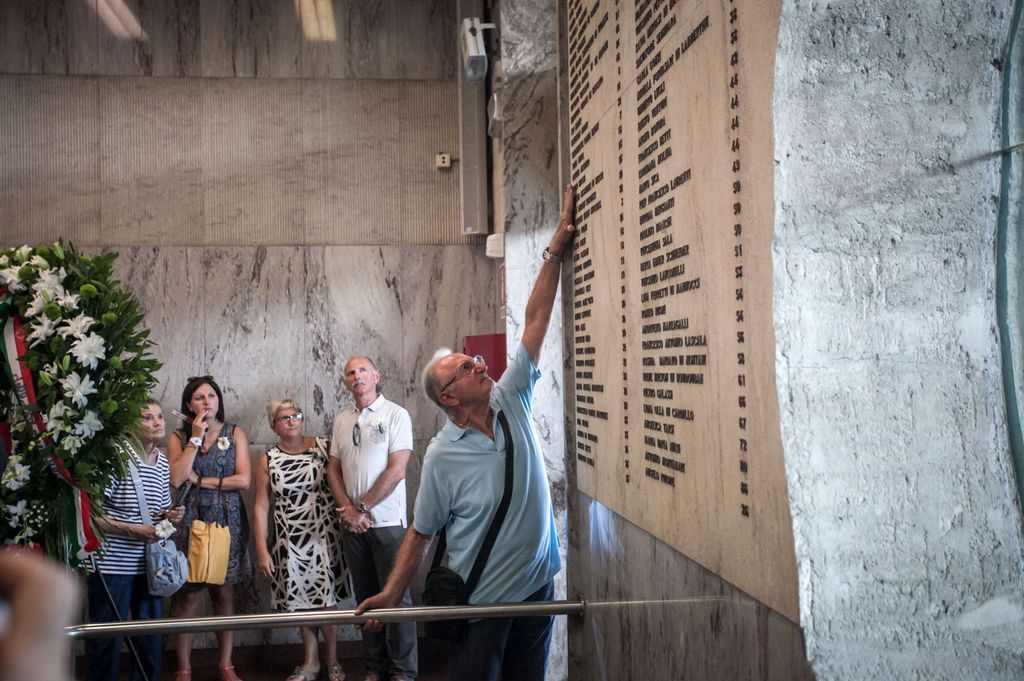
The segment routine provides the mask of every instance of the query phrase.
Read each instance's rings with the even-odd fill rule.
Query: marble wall
[[[416,495],[423,452],[442,422],[442,414],[420,393],[418,374],[438,346],[460,347],[465,334],[502,332],[495,264],[478,249],[459,246],[347,247],[284,246],[219,248],[120,248],[115,270],[125,285],[137,295],[156,344],[155,356],[164,363],[155,394],[167,413],[178,407],[186,377],[211,373],[222,387],[227,418],[245,428],[250,438],[252,460],[276,441],[264,413],[270,400],[291,397],[299,402],[307,416],[305,433],[329,437],[334,416],[352,402],[341,380],[342,364],[352,354],[369,354],[382,372],[384,395],[410,410],[416,447],[409,468],[407,490],[411,501]],[[239,596],[240,609],[251,612],[269,611],[269,589],[261,578]],[[292,630],[238,632],[239,645],[298,641],[298,634]],[[197,640],[199,647],[214,645],[212,633]],[[342,637],[355,638],[352,628],[341,629]]]
[[[0,5],[0,73],[93,76],[151,76],[199,78],[455,79],[456,55],[454,0],[216,0],[169,0],[163,3],[140,0],[4,0]]]
[[[500,159],[494,164],[502,169],[500,196],[495,202],[502,212],[495,216],[495,224],[505,226],[506,325],[510,352],[521,335],[523,312],[542,263],[541,255],[558,221],[561,199],[559,186],[557,96],[557,44],[554,18],[556,5],[550,0],[503,0],[496,5],[500,36],[501,73],[500,94],[504,119],[498,147]],[[566,560],[567,484],[565,473],[565,441],[563,387],[562,319],[559,295],[542,350],[539,368],[544,372],[534,391],[534,418],[541,438],[552,492],[552,500],[564,564]],[[547,677],[554,681],[568,677],[566,619],[560,616],[556,621]],[[556,576],[556,598],[564,598],[567,570]]]
[[[572,678],[605,681],[621,679],[648,679],[668,681],[683,679],[721,680],[756,679],[763,681],[812,681],[815,677],[805,656],[801,629],[783,617],[581,492],[574,491],[571,498],[569,596],[587,599],[586,615],[569,623],[569,666]]]

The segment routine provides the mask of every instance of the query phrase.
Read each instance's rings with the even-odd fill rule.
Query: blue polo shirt
[[[495,441],[474,429],[461,429],[449,419],[427,447],[414,512],[414,529],[422,534],[434,534],[447,524],[449,567],[467,579],[504,491],[505,439],[496,415],[499,410],[505,413],[514,446],[514,485],[509,509],[481,578],[470,598],[470,603],[521,602],[552,579],[561,567],[545,463],[532,419],[532,391],[540,374],[522,344],[499,381],[493,387],[489,402],[494,414],[493,429]]]

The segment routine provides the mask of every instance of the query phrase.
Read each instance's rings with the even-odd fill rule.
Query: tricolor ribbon
[[[20,360],[27,350],[22,323],[16,313],[2,319],[2,345],[0,351],[4,371],[12,381],[19,401],[28,415],[27,421],[37,435],[44,433],[46,429],[42,413],[37,407],[36,397],[32,373],[28,366]],[[54,473],[72,487],[72,502],[63,510],[73,522],[77,543],[72,542],[77,558],[82,560],[99,548],[100,544],[91,526],[90,501],[87,493],[76,484],[63,459],[59,455],[52,440],[47,436],[43,441],[51,450],[49,464]],[[6,291],[0,290],[0,296]]]

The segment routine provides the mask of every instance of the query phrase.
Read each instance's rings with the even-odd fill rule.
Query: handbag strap
[[[507,420],[503,411],[498,411],[497,418],[505,439],[506,449],[504,493],[471,570],[469,577],[466,581],[464,595],[468,599],[482,575],[484,569],[510,505],[514,479],[513,465],[514,461],[514,446]],[[440,565],[442,555],[446,552],[446,528],[441,531],[440,539],[432,563],[432,568]]]
[[[143,524],[149,526],[153,525],[146,498],[143,484],[136,464],[135,454],[131,454],[128,461],[129,472],[134,485],[139,504]]]

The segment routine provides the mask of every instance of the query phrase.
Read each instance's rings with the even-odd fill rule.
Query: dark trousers
[[[553,616],[536,617],[491,618],[469,623],[466,638],[450,646],[449,665],[449,681],[497,681],[500,672],[502,681],[542,681],[545,677],[548,654],[552,631]],[[523,601],[548,601],[553,599],[553,582],[550,582]]]
[[[126,575],[104,574],[103,577],[107,584],[122,620],[137,619],[157,619],[163,616],[163,598],[149,595],[146,575]],[[103,637],[85,639],[90,681],[117,681],[122,647],[122,638]],[[132,637],[146,674],[141,676],[133,658],[131,681],[158,681],[160,674],[162,646],[161,636]],[[89,619],[91,623],[112,622],[118,621],[98,575],[94,573],[89,575],[87,581]]]
[[[343,540],[345,557],[353,583],[357,603],[381,591],[391,571],[406,530],[400,526],[371,529],[362,534],[344,533]],[[404,681],[416,679],[418,670],[417,627],[415,622],[389,623],[382,632],[369,632],[364,630],[362,634],[368,672],[376,672],[381,678],[396,677]],[[397,607],[409,607],[412,603],[410,592],[406,589]]]

